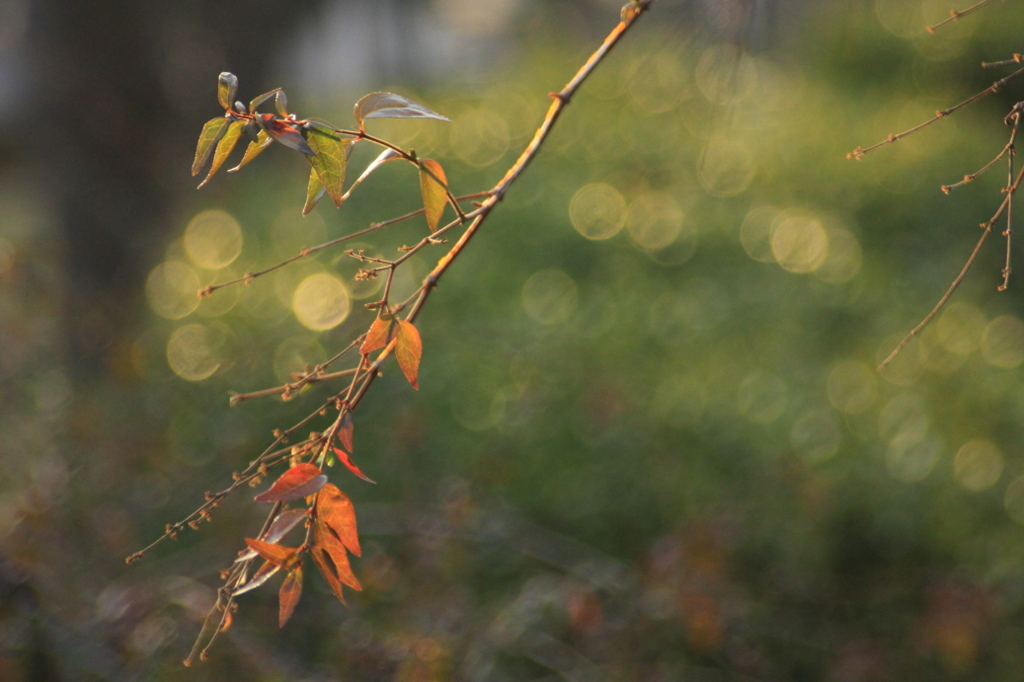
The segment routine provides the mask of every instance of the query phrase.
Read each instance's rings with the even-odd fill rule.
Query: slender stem
[[[963,16],[975,11],[988,4],[993,0],[981,0],[974,5],[964,10],[959,11],[955,10],[950,10],[950,17],[940,23],[927,27],[927,31],[930,33],[935,33],[935,30],[949,23],[957,20]]]

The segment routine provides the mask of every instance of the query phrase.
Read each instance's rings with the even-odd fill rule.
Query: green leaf
[[[377,92],[366,95],[357,102],[354,108],[354,117],[361,127],[364,119],[375,118],[431,118],[451,122],[447,118],[416,102],[396,94],[383,92]]]
[[[228,72],[222,72],[218,78],[218,101],[225,110],[231,110],[238,86],[238,80],[236,76]]]
[[[212,164],[209,172],[207,176],[199,186],[199,189],[206,184],[223,164],[235,146],[240,137],[246,122],[238,120],[231,123],[217,145]]]
[[[321,182],[315,168],[311,168],[307,189],[305,204],[302,211],[303,216],[308,215],[326,193],[327,190]]]
[[[335,206],[340,207],[343,200],[343,194],[342,190],[349,150],[352,143],[352,139],[342,139],[336,135],[323,129],[319,126],[311,126],[304,129],[304,134],[306,141],[314,152],[314,156],[306,156],[315,171]],[[310,123],[315,122],[330,125],[312,118]]]
[[[235,172],[251,161],[273,142],[269,135],[265,131],[260,130],[255,141],[251,141],[247,147],[244,156],[237,166],[228,170],[227,172]]]
[[[224,134],[227,130],[229,121],[227,117],[222,116],[211,120],[206,123],[203,128],[199,139],[195,157],[192,167],[192,175],[194,176],[198,174],[206,163],[213,150],[213,146]]]
[[[427,223],[431,233],[435,232],[447,202],[446,177],[441,165],[436,161],[429,159],[421,159],[419,172],[421,189]]]
[[[257,108],[268,99],[276,95],[280,91],[280,87],[259,96],[250,102],[249,109],[249,113],[254,113]]]

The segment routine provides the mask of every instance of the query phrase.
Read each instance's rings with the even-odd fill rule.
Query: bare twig
[[[955,10],[950,10],[950,17],[940,23],[927,27],[927,31],[930,33],[935,33],[937,29],[943,26],[979,9],[985,5],[993,1],[991,0],[981,0],[974,5],[964,10],[959,11]]]

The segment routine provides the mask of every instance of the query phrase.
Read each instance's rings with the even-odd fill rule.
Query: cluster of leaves
[[[301,119],[288,112],[286,94],[279,88],[255,97],[247,107],[240,101],[232,102],[237,94],[238,81],[235,75],[224,71],[218,77],[218,101],[225,111],[225,115],[208,120],[200,135],[191,171],[193,176],[198,175],[212,159],[208,173],[198,187],[205,186],[226,161],[244,133],[251,139],[240,162],[227,172],[235,172],[250,162],[274,141],[305,155],[311,167],[303,215],[308,214],[326,194],[339,208],[352,190],[377,168],[387,161],[402,158],[418,166],[426,218],[432,232],[436,229],[449,197],[445,175],[439,163],[430,159],[418,159],[413,151],[408,152],[365,133],[364,120],[376,118],[430,118],[445,121],[450,120],[418,103],[396,94],[383,92],[370,93],[359,100],[353,108],[358,130],[344,130],[318,118]],[[343,192],[346,168],[354,144],[365,138],[386,148],[347,192]],[[272,98],[278,115],[260,112],[258,108]]]

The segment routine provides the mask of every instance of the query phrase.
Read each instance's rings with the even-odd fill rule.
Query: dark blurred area
[[[303,599],[287,628],[277,629],[276,583],[248,595],[207,663],[181,667],[225,568],[267,512],[245,492],[229,498],[208,523],[126,567],[124,560],[202,502],[331,389],[285,403],[272,398],[228,408],[227,392],[263,389],[331,356],[373,319],[363,307],[380,289],[353,279],[358,264],[335,250],[200,302],[193,292],[419,206],[417,179],[388,163],[342,207],[300,216],[308,169],[297,155],[277,145],[237,174],[221,172],[200,192],[188,171],[203,122],[217,115],[216,74],[237,73],[243,102],[280,85],[295,111],[347,126],[358,97],[375,89],[405,93],[453,121],[374,121],[372,131],[440,161],[458,194],[490,188],[529,140],[553,92],[564,84],[617,20],[617,1],[499,0],[133,3],[0,1],[0,680],[572,680],[1017,680],[1024,657],[1024,432],[1024,312],[1015,274],[1008,293],[995,293],[1005,249],[1000,226],[948,309],[882,374],[874,366],[931,307],[960,268],[1001,197],[1005,165],[945,198],[938,189],[987,163],[1008,139],[1002,119],[1022,90],[1015,84],[917,135],[853,163],[844,154],[923,120],[1005,75],[976,66],[1012,56],[1024,13],[1011,3],[993,5],[930,36],[922,28],[949,13],[944,1],[659,0],[573,101],[544,150],[445,280],[419,321],[425,347],[419,393],[391,367],[355,415],[356,459],[376,487],[332,468],[329,476],[354,499],[365,553],[352,564],[365,589],[340,605],[310,566]],[[342,288],[346,309],[323,323],[300,295],[318,281]],[[411,222],[350,246],[388,258],[425,229]],[[442,252],[412,258],[395,289],[410,292]],[[358,148],[349,177],[374,157]]]

